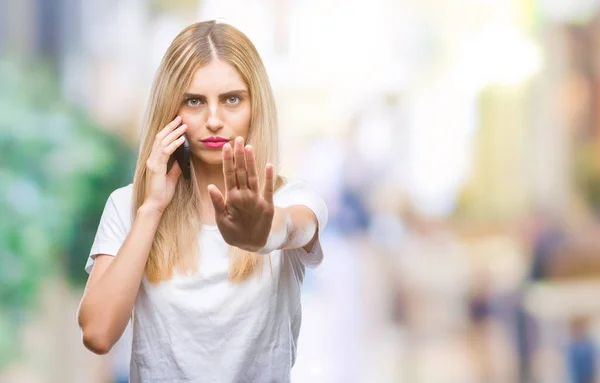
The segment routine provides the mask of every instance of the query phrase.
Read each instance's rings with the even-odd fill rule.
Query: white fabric
[[[319,239],[308,254],[303,248],[271,252],[272,275],[268,260],[264,262],[264,269],[240,285],[228,282],[229,257],[227,245],[216,226],[205,225],[199,235],[200,256],[198,273],[190,276],[176,275],[168,281],[152,286],[144,276],[135,304],[133,320],[133,339],[130,375],[131,382],[219,382],[289,382],[296,355],[296,347],[301,321],[301,287],[306,267],[316,267],[322,262],[323,254]],[[96,254],[116,255],[131,228],[132,184],[112,192],[107,201],[85,270],[91,273]],[[284,207],[302,205],[309,207],[316,215],[319,225],[319,234],[326,226],[328,214],[326,205],[306,182],[299,180],[287,180],[284,186],[277,191],[274,198],[275,206]]]

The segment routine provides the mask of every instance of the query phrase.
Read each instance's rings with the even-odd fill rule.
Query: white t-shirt
[[[133,340],[130,373],[130,382],[208,382],[222,383],[255,382],[289,382],[296,355],[296,349],[301,321],[301,287],[306,267],[316,267],[322,262],[323,253],[318,239],[311,252],[306,252],[303,248],[271,252],[272,275],[268,259],[264,261],[262,273],[257,273],[243,283],[233,284],[228,281],[229,263],[229,245],[225,242],[216,226],[204,225],[199,235],[200,254],[198,272],[192,275],[175,274],[171,280],[152,285],[144,276],[134,307],[133,324]],[[113,192],[107,201],[85,270],[91,272],[96,254],[116,255],[131,228],[132,184]],[[296,205],[308,206],[316,214],[320,234],[326,225],[328,217],[327,207],[320,197],[306,182],[299,180],[288,180],[274,195],[274,204],[281,208]]]

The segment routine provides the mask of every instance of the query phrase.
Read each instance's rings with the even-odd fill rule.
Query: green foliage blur
[[[52,69],[41,65],[27,66],[20,61],[0,61],[0,368],[17,354],[17,330],[33,308],[43,279],[52,276],[67,276],[72,285],[79,287],[83,285],[87,277],[83,269],[106,200],[111,191],[131,182],[135,161],[135,151],[116,136],[102,129],[81,110],[69,105],[61,99],[58,82]]]

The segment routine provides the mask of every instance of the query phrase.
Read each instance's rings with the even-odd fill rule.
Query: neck
[[[200,194],[200,201],[202,208],[202,223],[209,225],[215,225],[214,214],[214,209],[207,190],[208,185],[213,184],[220,190],[223,195],[225,195],[225,187],[222,164],[214,165],[207,164],[199,160],[192,159],[194,162],[194,170]]]
[[[225,188],[223,172],[221,164],[215,165],[210,165],[198,160],[194,161],[194,170],[200,192],[201,199],[211,201],[207,191],[208,185],[213,184],[224,194],[225,192]]]
[[[202,223],[209,225],[215,225],[215,211],[207,191],[208,185],[215,185],[225,196],[225,181],[223,178],[223,167],[221,164],[215,165],[210,165],[199,160],[192,159],[194,162],[194,170],[198,184],[198,188],[200,192],[200,203],[202,207]]]

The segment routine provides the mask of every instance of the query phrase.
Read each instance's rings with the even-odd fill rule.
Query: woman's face
[[[236,137],[241,136],[246,143],[251,119],[251,105],[248,88],[235,68],[226,62],[214,58],[213,61],[195,72],[178,113],[182,118],[183,123],[189,125],[186,134],[189,141],[192,155],[209,165],[222,164],[222,158],[221,149],[227,141],[232,145]]]

